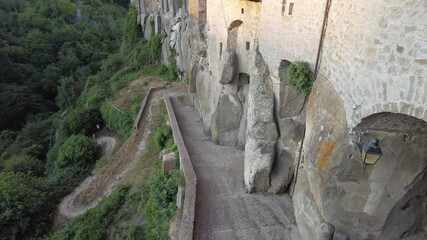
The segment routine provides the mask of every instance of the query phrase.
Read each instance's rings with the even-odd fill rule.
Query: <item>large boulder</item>
[[[196,79],[196,87],[197,93],[196,100],[194,104],[198,111],[203,122],[206,132],[210,133],[212,119],[216,108],[218,104],[218,100],[221,92],[221,86],[216,80],[215,82],[213,78],[208,72],[204,71],[198,71]]]
[[[221,64],[220,77],[220,83],[223,84],[227,84],[232,82],[236,76],[237,75],[238,67],[237,56],[235,51],[229,50],[223,53]]]
[[[409,235],[421,228],[426,211],[425,204],[427,200],[427,161],[426,157],[427,141],[427,133],[420,130],[424,127],[412,123],[408,116],[401,124],[405,128],[401,129],[395,122],[401,120],[402,114],[376,114],[363,121],[351,131],[347,125],[347,117],[344,110],[344,105],[340,95],[329,81],[321,76],[316,81],[307,106],[307,125],[304,146],[304,170],[300,170],[295,191],[306,201],[313,201],[305,205],[317,206],[323,220],[332,224],[336,230],[336,235],[343,239],[398,239],[403,236]],[[374,137],[379,139],[383,155],[377,163],[363,168],[360,151],[353,143],[358,141],[365,142]],[[305,206],[299,206],[295,199],[296,217],[301,235],[309,239],[316,239],[307,223],[311,217],[304,210]],[[382,125],[375,128],[371,123],[372,118]],[[300,184],[306,174],[308,180],[305,187]],[[419,118],[415,122],[423,122]]]
[[[239,126],[243,111],[242,106],[240,102],[235,94],[230,94],[222,92],[219,98],[218,104],[214,115],[212,120],[211,129],[211,133],[212,141],[217,144],[222,145],[236,145],[237,143]]]
[[[278,136],[276,122],[274,116],[274,94],[268,68],[263,59],[261,54],[257,50],[253,60],[254,67],[251,73],[252,80],[249,86],[247,122],[247,135],[245,147],[244,178],[246,190],[249,192],[262,192],[267,191],[270,185],[270,175],[275,155],[275,147]]]
[[[278,194],[283,192],[291,182],[293,178],[294,174],[295,164],[295,160],[290,153],[283,149],[277,158],[274,163],[273,168],[270,175],[271,181],[270,183],[271,185],[268,191],[271,193]]]
[[[285,74],[286,68],[279,69],[280,83],[280,118],[284,118],[295,117],[299,115],[302,111],[306,100],[306,96],[304,94],[300,93],[292,87],[291,87],[288,79],[287,79]]]

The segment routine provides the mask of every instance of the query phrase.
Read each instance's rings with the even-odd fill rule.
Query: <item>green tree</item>
[[[23,173],[3,172],[0,176],[0,239],[23,239],[29,236],[41,236],[50,226],[50,214],[54,205],[52,202],[49,192],[49,188],[41,178],[33,177]]]
[[[68,138],[60,148],[59,150],[58,157],[55,162],[55,169],[59,169],[71,166],[78,166],[84,169],[95,163],[96,160],[99,156],[100,151],[100,147],[88,137],[81,135],[73,135]]]
[[[69,112],[61,123],[59,130],[63,138],[64,137],[68,137],[74,134],[80,134],[90,136],[97,131],[96,125],[102,122],[101,113],[96,109],[90,109],[82,107],[77,108],[73,109]]]
[[[71,77],[65,77],[60,80],[61,84],[58,88],[58,94],[56,99],[58,105],[61,109],[65,109],[69,107],[74,105],[76,102],[83,89],[84,88]]]
[[[26,155],[14,155],[1,163],[2,168],[3,167],[2,171],[5,172],[15,172],[15,173],[19,172],[34,176],[43,176],[44,170],[44,164],[38,159],[34,157]]]

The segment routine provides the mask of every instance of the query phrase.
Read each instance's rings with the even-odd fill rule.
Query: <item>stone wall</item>
[[[343,100],[349,127],[354,127],[365,117],[377,112],[390,112],[407,114],[427,121],[427,55],[426,36],[427,22],[420,19],[426,19],[427,2],[415,0],[403,1],[396,0],[386,1],[372,1],[355,0],[351,1],[333,1],[331,8],[322,56],[320,73],[331,81]]]

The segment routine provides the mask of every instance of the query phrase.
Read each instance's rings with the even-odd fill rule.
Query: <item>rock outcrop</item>
[[[220,76],[220,83],[223,84],[227,84],[232,82],[235,78],[237,74],[238,68],[237,56],[235,51],[229,50],[223,54],[222,58]]]
[[[274,96],[268,68],[258,50],[254,57],[254,70],[251,72],[252,80],[249,87],[247,122],[247,135],[245,149],[244,179],[247,192],[260,192],[267,191],[270,185],[270,175],[275,155],[275,147],[278,137],[278,133],[276,123],[274,116]]]

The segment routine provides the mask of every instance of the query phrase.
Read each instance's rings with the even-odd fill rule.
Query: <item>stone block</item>
[[[298,116],[301,112],[304,107],[306,96],[303,94],[299,93],[294,89],[285,83],[283,81],[280,86],[280,116],[281,118],[292,117]]]
[[[169,172],[175,168],[176,164],[176,156],[174,152],[169,152],[171,153],[167,153],[163,154],[162,159],[162,173],[165,174],[169,173]]]
[[[155,16],[154,17],[154,34],[157,35],[161,32],[161,27],[162,25],[161,20],[162,22],[161,16],[157,15]]]
[[[221,63],[220,78],[220,83],[223,84],[227,84],[232,82],[235,78],[237,74],[238,67],[237,56],[235,51],[225,51],[223,54]]]
[[[241,117],[243,112],[242,106],[236,95],[222,93],[219,99],[217,107],[214,115],[212,119],[211,131],[212,141],[220,145],[236,145],[237,143],[239,126]]]
[[[271,179],[271,185],[268,191],[271,193],[277,194],[281,193],[286,190],[292,179],[295,171],[295,167],[294,165],[295,159],[286,151],[284,149],[276,159],[273,166],[270,177]]]

